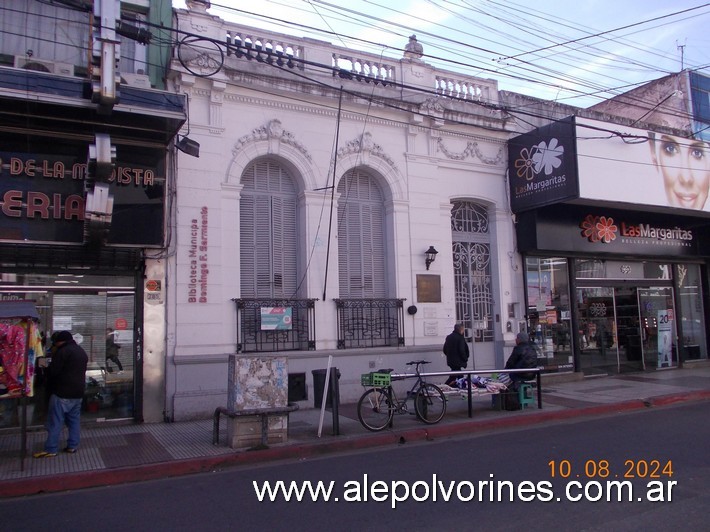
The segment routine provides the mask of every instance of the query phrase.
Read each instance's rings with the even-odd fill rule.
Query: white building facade
[[[448,370],[440,348],[456,322],[464,322],[472,354],[468,368],[501,368],[516,334],[523,325],[522,265],[516,248],[506,180],[507,142],[516,126],[499,108],[497,84],[494,80],[462,77],[428,66],[414,38],[400,59],[372,56],[326,43],[234,25],[210,14],[204,2],[188,2],[188,10],[177,11],[177,29],[188,35],[175,50],[171,84],[189,100],[189,125],[181,133],[199,144],[199,158],[180,153],[169,257],[166,262],[167,310],[166,417],[179,420],[208,415],[227,400],[227,358],[231,353],[287,356],[291,399],[310,406],[313,395],[313,371],[327,367],[329,355],[340,372],[340,395],[343,402],[355,401],[361,393],[360,374],[385,366],[404,373],[411,359],[429,359],[428,371]],[[431,246],[438,252],[429,265],[424,258]]]

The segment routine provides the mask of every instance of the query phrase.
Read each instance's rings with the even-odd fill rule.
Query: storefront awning
[[[140,142],[157,143],[167,146],[187,120],[185,96],[168,92],[121,85],[119,102],[108,115],[100,113],[97,105],[91,102],[91,85],[88,79],[55,75],[20,69],[0,67],[0,127],[6,130],[26,130],[54,132],[81,135],[92,135],[97,132],[107,133],[113,136]]]

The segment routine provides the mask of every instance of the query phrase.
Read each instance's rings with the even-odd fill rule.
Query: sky
[[[399,60],[410,35],[415,34],[424,48],[424,61],[438,68],[465,75],[497,80],[498,88],[581,107],[586,107],[686,67],[710,76],[710,2],[683,0],[666,1],[654,0],[548,0],[392,0],[250,0],[213,0],[209,13],[229,21],[301,37],[312,37],[338,45]],[[175,8],[185,8],[184,0],[172,0]]]

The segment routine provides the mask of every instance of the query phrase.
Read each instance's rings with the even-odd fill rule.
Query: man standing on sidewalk
[[[456,324],[452,333],[447,336],[443,347],[443,351],[446,356],[447,364],[452,371],[459,371],[466,366],[469,356],[469,349],[464,334],[464,326],[461,324]],[[455,384],[457,378],[461,378],[461,375],[450,375],[444,384],[451,386]]]
[[[68,429],[67,445],[64,451],[70,453],[75,453],[78,447],[80,438],[80,415],[85,386],[85,377],[88,361],[88,357],[85,351],[74,340],[70,331],[61,331],[52,336],[54,350],[48,370],[48,391],[50,395],[46,427],[48,433],[43,451],[34,454],[35,459],[57,456],[60,434],[64,424]]]

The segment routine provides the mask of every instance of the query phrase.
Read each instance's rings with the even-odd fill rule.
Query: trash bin
[[[323,394],[326,379],[327,369],[317,369],[312,371],[314,387],[313,394],[315,408],[322,408]],[[341,374],[337,368],[332,368],[337,378],[333,378],[333,372],[331,375],[326,401],[326,407],[332,407],[332,400],[334,393],[337,398],[339,398],[339,381]]]

